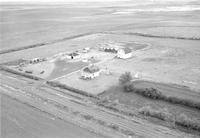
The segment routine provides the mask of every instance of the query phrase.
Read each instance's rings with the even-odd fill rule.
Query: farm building
[[[88,47],[84,48],[82,52],[85,53],[87,53],[91,50],[89,49],[91,48]]]
[[[76,52],[74,52],[67,55],[68,60],[69,59],[75,59],[80,58],[80,55]]]
[[[39,59],[41,58],[35,58],[30,60],[30,64],[33,64],[41,62],[47,60],[45,58]]]
[[[100,47],[100,50],[106,52],[117,53],[118,49],[119,48],[111,47]]]
[[[94,65],[89,65],[91,66],[86,67],[83,69],[81,74],[81,78],[86,79],[92,79],[99,76],[100,75],[100,71],[99,67],[98,67]]]
[[[40,61],[39,58],[35,58],[31,60],[30,61],[31,64],[36,63],[38,63]]]
[[[124,59],[126,59],[132,57],[132,50],[129,48],[122,48],[124,49],[119,49],[117,53],[117,57]]]

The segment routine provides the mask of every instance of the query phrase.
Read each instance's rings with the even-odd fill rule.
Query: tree
[[[133,78],[132,77],[132,76],[130,72],[126,72],[120,76],[119,80],[120,84],[123,84],[121,85],[128,83],[126,82],[131,82]]]
[[[125,73],[121,75],[119,79],[119,83],[121,84],[123,88],[126,92],[130,92],[134,90],[134,86],[132,80],[133,79],[131,73],[129,72],[125,72]]]
[[[135,90],[135,88],[133,82],[125,82],[127,83],[123,84],[123,88],[125,91],[126,92],[131,92]]]

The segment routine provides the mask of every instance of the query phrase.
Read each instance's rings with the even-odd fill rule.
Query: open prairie
[[[200,125],[200,9],[200,3],[196,0],[177,2],[170,2],[146,0],[142,1],[136,0],[125,2],[102,2],[50,4],[0,4],[0,69],[1,79],[0,90],[3,95],[2,108],[3,128],[3,137],[41,137],[41,135],[45,137],[78,137],[79,133],[83,137],[148,137],[152,138],[159,137],[199,137]],[[154,88],[163,95],[160,99],[150,99],[148,94],[144,95],[133,92],[125,92],[119,82],[119,78],[124,72],[129,72],[133,77],[132,81],[135,89],[145,89]],[[161,116],[147,116],[141,113],[141,109],[148,106],[152,108]],[[158,113],[162,109],[174,118],[171,122],[162,118],[165,114]],[[177,121],[181,113],[192,119],[183,119],[177,123]],[[45,132],[38,129],[44,128]],[[23,121],[22,115],[27,121]],[[53,120],[48,116],[54,116]],[[40,110],[31,110],[35,108]]]

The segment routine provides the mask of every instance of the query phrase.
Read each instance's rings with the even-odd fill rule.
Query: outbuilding
[[[69,59],[76,59],[80,57],[80,55],[76,52],[74,52],[67,55],[68,60]]]
[[[117,57],[124,59],[131,58],[132,56],[132,50],[131,49],[126,47],[127,48],[119,49],[117,53]]]

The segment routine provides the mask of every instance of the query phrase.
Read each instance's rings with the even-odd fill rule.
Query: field
[[[1,128],[1,135],[3,138],[10,137],[21,138],[25,138],[30,137],[28,138],[40,137],[45,135],[45,137],[68,137],[75,138],[79,137],[81,132],[82,137],[86,137],[84,138],[91,137],[96,138],[101,137],[97,135],[89,132],[88,131],[70,123],[71,122],[63,122],[63,120],[61,120],[52,116],[40,112],[39,110],[31,108],[30,106],[21,103],[6,96],[1,95],[1,123],[4,124]],[[25,123],[28,122],[30,123]],[[68,131],[65,130],[67,129]],[[76,132],[78,131],[79,133]]]
[[[200,94],[200,8],[198,1],[193,2],[173,3],[162,3],[156,4],[152,1],[145,0],[144,3],[139,1],[127,3],[123,2],[93,3],[86,4],[84,3],[75,4],[71,3],[46,5],[44,4],[0,5],[0,11],[1,15],[0,28],[2,36],[0,38],[0,66],[13,70],[14,74],[19,76],[14,79],[22,81],[22,85],[17,86],[17,81],[12,81],[12,71],[5,75],[6,68],[0,72],[9,78],[2,78],[3,82],[0,88],[5,91],[8,91],[7,95],[17,97],[19,90],[26,91],[26,86],[28,92],[32,93],[33,89],[42,90],[33,94],[43,95],[43,100],[60,111],[65,104],[72,105],[66,101],[77,101],[73,99],[80,96],[82,101],[74,102],[82,105],[88,105],[84,109],[75,107],[79,116],[84,118],[91,123],[92,118],[98,122],[98,118],[92,117],[88,119],[88,114],[81,115],[83,109],[85,114],[91,111],[95,111],[93,104],[101,103],[105,100],[116,108],[131,110],[137,116],[139,110],[143,107],[149,106],[157,110],[162,109],[166,109],[176,117],[183,113],[189,117],[195,118],[200,122],[200,114],[199,109],[194,109],[184,105],[176,104],[161,100],[156,100],[148,98],[133,92],[127,93],[120,87],[119,82],[120,75],[126,72],[130,72],[133,77],[133,83],[136,88],[155,88],[164,95],[194,102],[199,104]],[[3,104],[3,111],[10,115],[11,119],[3,115],[4,120],[3,124],[9,124],[2,130],[8,135],[12,130],[11,137],[16,134],[19,137],[35,137],[29,131],[33,130],[37,136],[44,133],[37,130],[36,124],[40,122],[39,126],[49,128],[45,131],[50,131],[51,136],[58,128],[52,126],[52,120],[46,118],[38,112],[30,109],[24,105],[5,97],[4,102],[9,104]],[[67,133],[61,130],[69,127],[73,134],[75,128],[86,137],[99,137],[92,133],[85,133],[85,130],[72,125],[57,119],[53,123],[61,125],[62,129],[53,136],[63,137],[65,134],[71,137],[77,137]],[[17,122],[13,127],[11,121],[15,116],[11,116],[12,112],[16,113],[16,117],[24,124],[22,120],[21,115],[30,120],[33,127],[27,126],[27,134],[24,130],[18,130]],[[94,78],[84,79],[83,76],[85,68],[95,66],[99,71],[99,76]],[[139,118],[151,122],[157,126],[172,127],[158,119],[146,118],[144,116]],[[199,132],[175,127],[174,137],[181,132],[200,136]],[[132,56],[128,58],[119,58],[119,50],[130,48]],[[58,83],[65,88],[62,92],[55,87],[49,86],[47,82]],[[108,121],[100,124],[107,124],[118,131],[112,135],[115,136],[119,133],[128,134],[122,129],[117,129],[108,123]],[[31,82],[23,78],[23,73],[25,77],[35,76],[42,79]],[[76,94],[81,91],[86,92],[86,98]],[[88,94],[93,95],[96,99],[87,99]],[[117,51],[106,51],[105,48],[115,49]],[[34,122],[35,116],[39,116],[39,121]],[[109,134],[110,130],[105,129],[105,135]],[[18,111],[15,111],[15,106],[22,108]],[[136,131],[135,135],[144,133],[144,132]],[[52,98],[54,102],[49,102],[47,98]],[[33,118],[29,118],[28,114],[34,114]],[[41,123],[47,119],[48,124]],[[34,100],[29,104],[37,104]],[[78,118],[74,123],[81,122]],[[18,99],[23,101],[23,95]],[[55,102],[62,102],[59,104],[51,104]],[[49,93],[44,89],[51,89]],[[59,93],[55,99],[53,95]],[[57,100],[59,96],[63,101]],[[98,126],[93,128],[98,131]],[[51,112],[47,107],[46,111]],[[79,91],[74,95],[74,91]],[[139,126],[137,130],[142,130]],[[19,136],[16,131],[20,131]],[[27,115],[23,112],[27,111]]]

